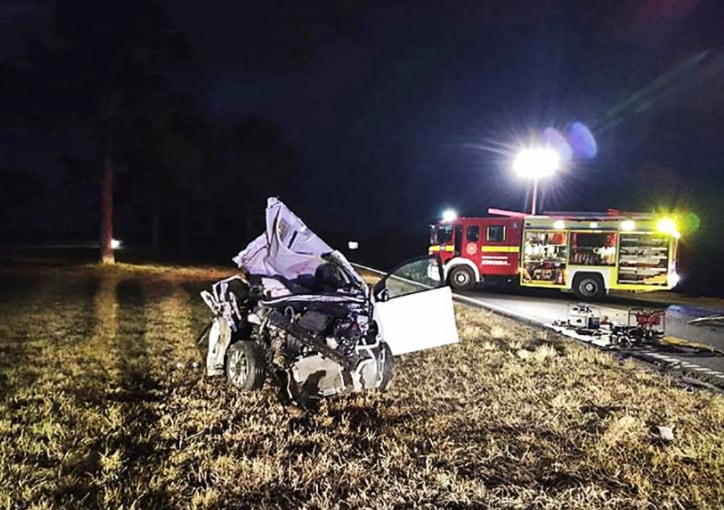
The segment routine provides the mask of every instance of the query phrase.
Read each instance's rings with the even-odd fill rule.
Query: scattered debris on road
[[[686,340],[665,334],[665,310],[657,309],[632,308],[628,310],[628,319],[626,325],[609,321],[608,317],[601,317],[599,308],[583,303],[569,306],[567,319],[556,321],[551,325],[553,330],[561,334],[595,346],[603,350],[616,351],[620,356],[634,357],[657,366],[669,373],[673,369],[682,379],[686,378],[688,386],[706,387],[721,392],[721,381],[724,377],[720,372],[696,365],[685,359],[683,361],[671,356],[724,356],[723,352],[708,344]],[[688,373],[691,377],[684,377]]]

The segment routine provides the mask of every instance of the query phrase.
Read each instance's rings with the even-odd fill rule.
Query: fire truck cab
[[[489,217],[482,218],[470,217],[462,217],[449,222],[441,222],[431,227],[430,254],[439,254],[444,266],[446,279],[454,289],[461,290],[469,288],[476,283],[485,283],[494,280],[511,281],[517,274],[520,263],[520,243],[523,218]]]
[[[555,288],[574,292],[581,299],[602,298],[609,290],[646,291],[672,289],[678,282],[677,267],[677,243],[680,236],[673,220],[640,213],[551,213],[536,215],[490,209],[489,213],[498,215],[485,217],[463,217],[439,222],[431,226],[429,254],[438,254],[444,266],[444,277],[453,288],[464,291],[474,285],[500,281],[515,283],[522,286]]]

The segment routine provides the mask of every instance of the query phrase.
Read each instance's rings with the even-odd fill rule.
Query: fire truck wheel
[[[597,274],[579,274],[574,278],[573,287],[574,294],[580,299],[599,299],[605,296],[606,292],[603,280],[601,276]]]
[[[468,290],[474,283],[474,275],[472,270],[466,266],[456,266],[450,272],[448,278],[450,285],[456,290]]]

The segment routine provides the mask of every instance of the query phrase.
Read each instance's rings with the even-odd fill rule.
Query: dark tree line
[[[255,114],[239,118],[230,128],[216,127],[199,80],[200,66],[185,35],[175,28],[161,4],[152,0],[98,2],[94,0],[59,0],[54,7],[53,34],[29,42],[24,56],[0,65],[0,76],[6,92],[0,100],[0,144],[19,147],[14,157],[0,162],[0,228],[29,239],[34,231],[59,239],[67,235],[90,235],[84,229],[48,232],[43,220],[49,215],[63,215],[65,210],[47,211],[28,223],[18,223],[17,209],[32,209],[35,203],[49,203],[52,196],[77,183],[89,183],[78,197],[100,232],[101,262],[114,263],[111,245],[114,225],[130,243],[159,255],[182,255],[199,251],[219,238],[238,247],[262,229],[264,198],[269,195],[284,195],[297,166],[294,154],[277,125]]]

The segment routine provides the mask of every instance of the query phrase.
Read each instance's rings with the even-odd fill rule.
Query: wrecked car
[[[200,294],[214,318],[200,339],[207,339],[206,372],[208,376],[225,376],[230,384],[244,390],[257,390],[268,380],[274,384],[282,398],[302,403],[351,391],[386,388],[392,379],[393,356],[458,342],[450,288],[444,285],[439,261],[435,256],[404,262],[370,288],[342,253],[333,249],[314,233],[277,198],[269,198],[266,211],[266,231],[254,240],[233,259],[240,273],[217,282]]]

